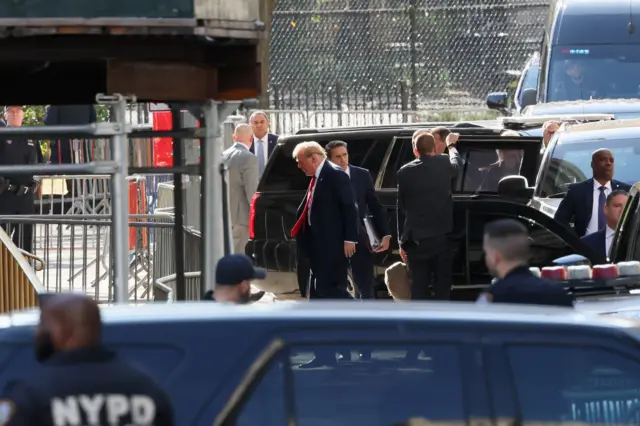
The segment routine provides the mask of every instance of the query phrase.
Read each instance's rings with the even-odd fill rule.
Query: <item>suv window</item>
[[[640,407],[638,401],[640,397],[640,363],[634,359],[618,353],[601,348],[588,347],[531,345],[515,345],[507,347],[523,424],[542,423],[584,422],[580,424],[638,424],[638,415],[625,421],[626,415]]]
[[[271,159],[272,165],[261,181],[259,190],[281,191],[288,190],[306,190],[309,184],[309,179],[298,169],[297,164],[292,157],[294,144],[287,144],[279,149],[273,154],[275,158]],[[376,139],[365,138],[355,139],[343,138],[348,145],[349,157],[349,163],[369,170],[375,183],[381,165],[390,145],[390,138]],[[317,141],[323,146],[327,145],[328,141]]]
[[[261,423],[282,424],[286,417],[284,399],[288,396],[292,398],[298,425],[303,426],[321,425],[348,426],[363,424],[370,426],[386,426],[400,423],[416,417],[436,421],[464,422],[467,418],[463,392],[462,373],[458,347],[453,345],[385,344],[360,345],[351,352],[343,346],[321,346],[322,350],[343,355],[338,368],[304,368],[304,364],[314,359],[314,351],[320,346],[297,346],[292,348],[288,359],[273,364],[240,409],[238,426]],[[356,360],[356,350],[372,356],[368,361]],[[277,413],[268,408],[268,418],[258,412],[266,407],[276,407],[281,411]],[[284,381],[285,374],[292,374]]]
[[[592,174],[591,165],[591,158],[594,151],[599,148],[606,148],[612,151],[615,161],[615,179],[631,185],[640,180],[640,147],[637,139],[623,139],[619,140],[593,141],[561,143],[556,143],[553,148],[548,165],[542,179],[540,186],[540,197],[548,197],[553,195],[566,193],[571,184],[587,180]]]
[[[556,235],[540,224],[531,220],[515,218],[522,222],[527,228],[529,232],[531,244],[531,257],[530,262],[532,266],[546,266],[553,263],[554,259],[575,253],[575,250],[568,245],[564,240]],[[486,280],[483,282],[489,282],[492,278],[487,270],[483,251],[483,233],[484,225],[492,221],[505,218],[505,214],[500,212],[492,214],[474,212],[473,207],[469,211],[469,222],[466,237],[468,241],[468,264],[471,269],[470,274],[475,277],[480,277],[486,274]]]
[[[524,150],[501,150],[500,155],[508,161],[513,158],[515,160],[514,167],[508,170],[504,168],[497,169],[490,166],[499,160],[499,155],[495,150],[479,149],[467,149],[459,148],[459,152],[463,161],[463,166],[453,188],[454,193],[460,193],[497,192],[497,184],[500,179],[509,174],[520,174],[520,165],[524,154]],[[382,184],[382,188],[395,188],[397,184],[396,174],[401,167],[415,159],[410,138],[396,140],[385,171]]]

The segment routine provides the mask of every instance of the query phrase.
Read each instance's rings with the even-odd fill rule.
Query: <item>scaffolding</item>
[[[201,175],[200,191],[201,247],[199,253],[201,265],[212,265],[201,269],[200,292],[215,288],[215,266],[219,258],[231,251],[231,235],[226,186],[226,165],[221,161],[224,144],[222,125],[224,119],[240,107],[241,101],[209,101],[199,104],[168,104],[172,112],[173,126],[171,131],[156,131],[132,128],[126,121],[127,105],[137,102],[133,96],[114,95],[96,95],[96,103],[110,106],[112,113],[112,122],[73,126],[15,127],[0,128],[0,138],[18,137],[37,140],[64,138],[99,138],[110,139],[111,159],[101,159],[86,163],[57,164],[18,166],[0,166],[0,176],[21,174],[56,177],[108,177],[111,181],[111,209],[101,209],[102,213],[106,213],[111,227],[109,242],[111,250],[110,281],[114,288],[114,303],[129,303],[130,292],[128,276],[131,266],[129,227],[135,225],[130,222],[130,189],[131,175],[173,175],[173,204],[174,208],[173,239],[175,258],[175,286],[170,288],[160,283],[152,282],[156,289],[165,292],[168,300],[186,300],[189,275],[185,268],[185,239],[183,175]],[[174,141],[173,148],[174,165],[170,167],[132,167],[129,163],[129,138],[171,137]],[[195,165],[184,165],[185,157],[183,139],[200,139],[201,162]],[[201,128],[180,128],[180,111],[185,109],[190,111],[201,120]],[[73,204],[71,214],[87,210],[83,199],[79,205]],[[19,216],[4,216],[5,221],[21,220]],[[96,222],[95,227],[106,222]],[[92,216],[90,211],[87,220]]]

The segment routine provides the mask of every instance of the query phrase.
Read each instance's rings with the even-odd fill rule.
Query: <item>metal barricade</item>
[[[14,310],[25,309],[37,306],[38,302],[37,294],[43,291],[43,287],[29,263],[30,260],[39,263],[34,267],[37,269],[44,267],[44,262],[40,259],[29,255],[29,260],[25,256],[14,243],[11,237],[0,226],[0,313],[6,313]]]

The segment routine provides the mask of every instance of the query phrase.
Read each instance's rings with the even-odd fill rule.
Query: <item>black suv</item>
[[[568,309],[519,306],[479,306],[462,303],[414,303],[398,306],[387,302],[285,303],[259,306],[228,306],[207,302],[103,307],[104,343],[152,374],[170,393],[176,411],[175,424],[187,426],[326,425],[387,426],[405,424],[412,417],[422,417],[438,424],[526,424],[637,425],[640,402],[640,330],[636,321],[584,315]],[[0,316],[0,389],[10,380],[38,372],[39,367],[33,353],[33,333],[39,317],[38,310]],[[319,348],[342,354],[333,368],[303,368]]]
[[[281,138],[266,168],[252,203],[250,226],[250,240],[246,247],[246,253],[253,258],[257,265],[269,270],[267,280],[255,284],[264,290],[272,292],[281,298],[299,298],[295,241],[289,236],[296,219],[296,212],[310,180],[297,167],[291,155],[295,145],[304,141],[316,141],[322,145],[334,140],[342,140],[348,143],[351,164],[368,169],[372,174],[380,201],[385,208],[393,235],[391,251],[375,255],[381,297],[386,291],[383,282],[384,270],[399,259],[396,232],[396,172],[403,165],[413,160],[411,137],[417,126],[402,128],[394,127],[346,129],[307,130],[294,136]],[[454,188],[455,212],[455,230],[452,236],[457,246],[454,264],[454,298],[461,299],[475,298],[479,290],[490,283],[491,278],[485,266],[482,247],[483,225],[489,221],[509,217],[519,219],[529,228],[533,251],[532,266],[545,266],[551,264],[555,258],[575,253],[583,254],[593,263],[603,263],[604,259],[586,247],[574,234],[547,215],[527,205],[534,192],[520,179],[504,180],[495,192],[478,192],[482,179],[481,170],[497,160],[496,149],[519,150],[522,154],[521,175],[529,182],[535,182],[542,137],[501,137],[499,129],[460,124],[454,128],[461,136],[457,146],[465,165],[458,178]],[[422,123],[423,128],[434,127]]]

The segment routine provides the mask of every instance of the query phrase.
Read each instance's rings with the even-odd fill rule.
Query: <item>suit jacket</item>
[[[267,136],[268,140],[268,157],[270,157],[277,144],[277,143],[279,136],[274,134],[269,133]],[[255,139],[254,142],[251,146],[250,151],[255,154]]]
[[[348,175],[338,166],[326,160],[323,165],[316,183],[310,211],[311,226],[305,225],[297,235],[296,240],[303,253],[309,257],[313,264],[323,263],[328,265],[345,259],[344,246],[344,241],[358,242],[360,230],[359,217],[354,191]],[[297,211],[297,218],[301,217],[307,197],[306,193]]]
[[[410,241],[418,241],[451,233],[453,226],[453,204],[451,187],[453,179],[457,178],[461,161],[458,153],[449,152],[450,155],[442,154],[431,156],[423,156],[403,166],[397,173],[398,190],[397,201],[397,213],[398,237],[401,244]]]
[[[585,235],[592,214],[593,204],[593,194],[594,190],[593,177],[584,181],[571,185],[560,204],[554,216],[557,221],[569,227],[572,220],[577,234],[580,238]],[[612,191],[619,190],[630,191],[630,186],[625,183],[612,179],[611,184]]]
[[[373,181],[370,172],[366,169],[349,165],[349,169],[351,180],[354,190],[360,219],[363,219],[368,214],[373,216],[373,223],[380,238],[391,234],[389,228],[387,218],[383,208],[376,195]]]
[[[229,173],[229,191],[230,215],[233,225],[248,226],[251,201],[253,196],[256,192],[259,179],[257,157],[251,153],[246,145],[235,143],[232,146],[223,152],[223,159],[227,162]]]
[[[607,227],[594,233],[592,233],[582,237],[581,240],[583,243],[598,253],[602,254],[605,258],[607,257],[606,248],[606,235]]]

